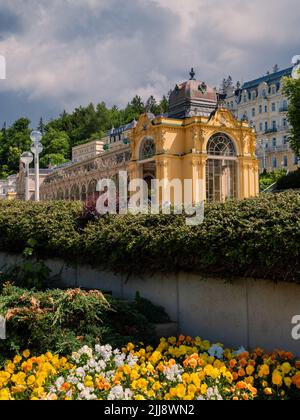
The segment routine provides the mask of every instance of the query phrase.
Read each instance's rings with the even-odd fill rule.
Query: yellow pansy
[[[284,377],[284,382],[287,387],[290,388],[292,384],[292,379],[288,377],[286,377],[285,379]]]
[[[22,353],[24,358],[28,359],[30,355],[30,350],[26,350]]]
[[[288,363],[284,363],[281,367],[282,372],[286,375],[287,375],[291,372],[292,368],[290,364]]]
[[[22,360],[22,357],[18,355],[16,355],[13,360],[14,365],[15,364],[19,364]]]
[[[152,388],[154,391],[158,391],[162,388],[162,384],[161,386],[160,381],[159,383],[158,381],[154,383],[152,387]]]
[[[36,379],[34,375],[30,375],[27,380],[27,384],[30,386],[31,386],[35,383]]]
[[[206,395],[208,387],[206,384],[202,384],[200,390],[200,391],[202,395]]]
[[[9,400],[11,399],[11,395],[10,394],[9,389],[5,388],[0,390],[0,401]]]
[[[275,370],[272,375],[272,381],[273,385],[280,386],[281,386],[283,381],[282,378],[282,377],[279,371],[277,370]]]
[[[183,399],[185,397],[186,393],[186,388],[183,384],[179,384],[177,387],[176,392],[176,394],[179,399]]]

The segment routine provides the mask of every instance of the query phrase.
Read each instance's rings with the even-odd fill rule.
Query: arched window
[[[225,134],[221,133],[217,133],[212,137],[211,138],[208,143],[207,150],[208,155],[215,156],[220,156],[235,157],[236,155],[236,150],[234,145],[231,139]]]
[[[221,133],[217,133],[209,140],[207,148],[208,158],[206,166],[206,184],[207,200],[212,201],[223,202],[229,199],[237,198],[238,193],[237,176],[237,155],[235,146],[232,140],[225,134]]]
[[[92,201],[96,200],[99,195],[99,193],[97,191],[97,180],[93,180],[89,182],[88,186],[87,199]]]
[[[62,189],[60,188],[58,191],[57,196],[57,200],[63,200],[64,198],[64,194]]]
[[[80,199],[80,190],[78,185],[73,185],[71,189],[71,193],[70,195],[71,201],[79,201]]]
[[[82,185],[81,192],[81,199],[82,201],[86,201],[87,198],[86,187],[85,185]]]
[[[146,137],[142,142],[142,143],[140,147],[140,160],[146,160],[152,158],[156,153],[156,149],[154,141],[151,137]]]

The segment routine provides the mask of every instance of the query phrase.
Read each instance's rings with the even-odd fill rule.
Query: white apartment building
[[[282,93],[282,86],[283,78],[292,75],[293,67],[282,70],[278,70],[278,66],[274,66],[273,72],[261,77],[237,86],[228,86],[225,93],[226,97],[226,105],[238,119],[249,121],[250,125],[255,128],[257,135],[257,155],[260,161],[261,171],[266,170],[270,172],[280,168],[292,171],[297,169],[299,160],[290,148],[288,139],[290,131],[290,127],[287,115],[288,107],[288,103],[287,99]]]

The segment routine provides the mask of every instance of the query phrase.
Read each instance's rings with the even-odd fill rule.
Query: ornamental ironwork
[[[217,133],[219,134],[216,134],[209,140],[207,150],[208,155],[215,156],[225,156],[234,157],[236,156],[236,152],[235,147],[233,142],[227,135],[222,133]]]
[[[149,137],[146,137],[143,141],[141,145],[140,152],[140,160],[146,160],[151,158],[156,155],[156,150],[155,143],[153,139]]]

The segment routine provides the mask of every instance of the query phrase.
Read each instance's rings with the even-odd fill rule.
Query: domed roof
[[[209,86],[204,82],[199,80],[196,80],[193,68],[190,73],[190,80],[177,85],[175,87],[170,96],[169,103],[169,109],[168,116],[171,118],[178,118],[180,119],[195,116],[209,116],[216,108],[218,100],[216,89]]]

